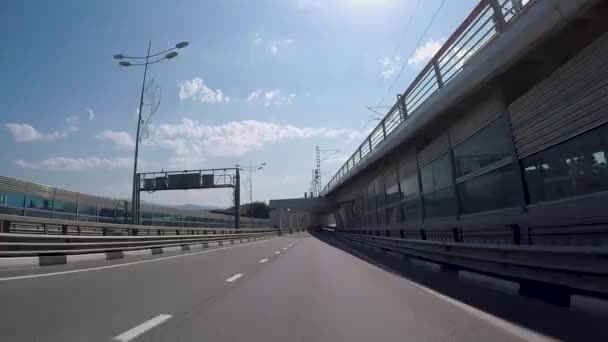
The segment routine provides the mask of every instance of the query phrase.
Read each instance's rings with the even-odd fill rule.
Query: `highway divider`
[[[28,242],[32,235],[26,234],[14,234],[0,233],[0,268],[12,268],[53,265],[84,261],[121,259],[128,256],[145,255],[155,255],[164,253],[185,251],[250,242],[270,238],[278,235],[277,232],[270,232],[191,237],[173,236],[147,237],[143,241],[141,237],[131,237],[125,236],[117,241],[116,237],[94,237],[94,241],[82,242],[78,240],[91,240],[91,237],[72,236],[66,240],[60,236],[43,235],[36,238],[47,241],[41,242]]]
[[[240,243],[244,243],[268,238],[279,235],[279,231],[274,229],[248,229],[189,227],[164,227],[61,220],[0,214],[0,268],[43,266],[90,260],[116,259],[136,255],[152,255]]]
[[[137,225],[96,222],[52,219],[26,216],[0,214],[0,233],[46,234],[55,235],[81,235],[104,236],[146,236],[169,235],[210,235],[244,233],[258,233],[276,230],[267,228],[240,228],[242,229],[228,228],[190,227],[176,226],[157,226]]]

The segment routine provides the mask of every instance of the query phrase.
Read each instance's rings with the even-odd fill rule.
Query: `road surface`
[[[546,340],[542,335],[517,326],[429,290],[406,279],[382,269],[306,234],[293,235],[187,254],[164,255],[153,259],[132,259],[113,262],[94,262],[21,270],[0,271],[0,298],[2,317],[0,321],[0,341],[7,341],[261,341],[503,341]]]

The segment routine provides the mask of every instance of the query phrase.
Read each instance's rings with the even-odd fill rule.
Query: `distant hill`
[[[180,205],[171,205],[163,204],[147,201],[142,200],[141,202],[147,204],[153,205],[157,205],[174,208],[176,209],[188,211],[207,211],[221,209],[223,208],[215,206],[207,205],[186,204]]]
[[[169,207],[171,207],[182,210],[191,211],[208,211],[210,210],[221,209],[220,207],[207,205],[183,204],[185,205],[173,205]]]

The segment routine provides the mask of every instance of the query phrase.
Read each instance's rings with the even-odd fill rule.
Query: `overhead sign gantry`
[[[142,173],[137,173],[137,185],[135,203],[135,209],[134,224],[139,224],[141,219],[140,200],[140,193],[143,191],[151,193],[158,191],[175,190],[207,189],[228,188],[234,188],[235,220],[235,227],[240,229],[240,174],[238,168],[223,168],[221,169],[209,169],[195,170],[173,171],[166,171]]]

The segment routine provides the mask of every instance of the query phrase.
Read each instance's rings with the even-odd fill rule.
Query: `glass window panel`
[[[481,130],[453,149],[454,154],[457,177],[463,176],[492,164],[512,155],[512,147],[511,134],[506,117],[502,116],[493,122],[485,127]]]
[[[456,214],[456,205],[454,197],[453,188],[449,187],[423,196],[425,215],[426,218],[430,218],[452,216]]]
[[[418,194],[410,196],[402,199],[402,207],[404,219],[406,222],[419,221],[421,220],[421,212],[422,214],[421,205],[421,200]]]
[[[90,205],[86,205],[80,204],[78,207],[78,213],[81,215],[86,215],[95,216],[97,215],[96,210],[96,206]]]
[[[557,199],[608,190],[608,167],[607,163],[608,153],[608,125],[604,125],[534,155],[523,159],[524,175],[530,197],[532,203]]]
[[[399,184],[398,173],[395,171],[385,176],[386,196],[385,200],[386,202],[386,214],[389,224],[393,224],[401,221],[400,198]]]
[[[17,207],[22,208],[24,205],[24,201],[25,197],[23,193],[11,192],[4,191],[0,192],[0,206]]]
[[[374,186],[374,182],[373,181],[369,183],[368,188],[368,224],[371,225],[375,225],[377,224],[376,215],[376,209],[377,211],[376,203]]]
[[[55,212],[76,213],[76,209],[77,205],[74,203],[70,203],[57,200],[55,200],[53,206],[54,204],[54,210]]]
[[[423,192],[427,193],[439,188],[447,186],[451,184],[451,175],[448,152],[444,154],[427,165],[421,169],[422,188]]]
[[[28,196],[26,202],[26,207],[28,208],[44,210],[52,210],[52,200],[48,199],[46,199],[34,196]]]
[[[463,213],[471,213],[497,209],[515,207],[521,204],[522,195],[517,184],[518,178],[512,165],[508,165],[457,185],[461,201],[462,209]]]
[[[391,204],[397,202],[399,202],[400,198],[399,187],[398,176],[397,172],[393,172],[389,174],[385,177],[386,185],[386,202]]]
[[[100,208],[99,215],[99,216],[109,218],[113,218],[115,215],[115,209],[113,208]]]
[[[387,207],[386,198],[386,193],[384,181],[384,177],[381,175],[375,179],[374,184],[375,182],[374,188],[375,186],[376,197],[377,215],[378,225],[387,224],[387,218],[386,205]]]
[[[401,197],[404,198],[419,193],[418,181],[418,177],[416,172],[401,177],[400,183]]]

